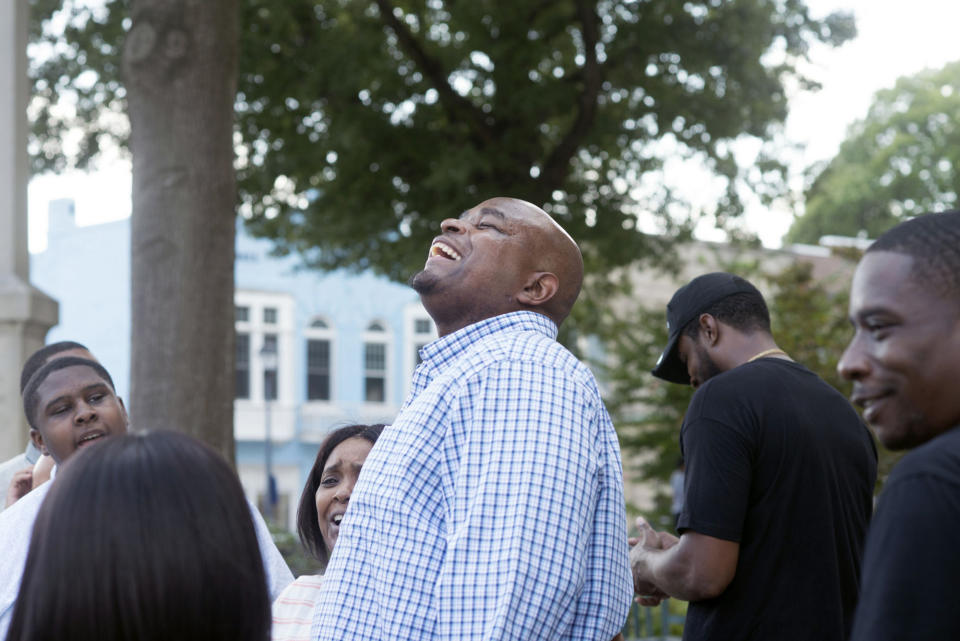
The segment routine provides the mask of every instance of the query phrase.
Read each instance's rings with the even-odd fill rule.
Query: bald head
[[[559,325],[569,314],[579,294],[582,285],[584,269],[582,255],[575,241],[558,223],[543,210],[535,205],[524,200],[511,198],[493,198],[480,206],[489,203],[495,207],[509,209],[518,218],[526,222],[529,235],[529,242],[534,262],[534,271],[554,274],[558,280],[557,292],[549,299],[540,305],[541,309]]]
[[[540,208],[523,200],[502,197],[487,200],[464,212],[457,218],[449,218],[441,222],[441,234],[432,242],[424,269],[413,277],[411,283],[434,320],[441,336],[488,318],[520,310],[530,310],[546,315],[558,325],[568,316],[579,293],[583,277],[583,261],[578,247],[571,237]]]

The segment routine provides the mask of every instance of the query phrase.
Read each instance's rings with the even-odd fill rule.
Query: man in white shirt
[[[44,454],[50,454],[59,466],[80,448],[89,446],[102,439],[127,432],[128,418],[122,400],[116,396],[111,376],[99,363],[79,357],[63,357],[47,362],[31,378],[24,391],[24,410],[31,427],[31,437]],[[0,568],[0,639],[5,637],[17,596],[34,522],[41,503],[52,483],[51,479],[0,514]],[[275,597],[293,578],[273,543],[264,523],[255,509],[251,509],[264,562],[271,598]]]

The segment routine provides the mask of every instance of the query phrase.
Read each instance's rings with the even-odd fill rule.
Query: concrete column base
[[[58,303],[47,295],[14,275],[0,275],[0,416],[4,417],[0,430],[0,463],[22,452],[26,446],[29,428],[23,413],[19,387],[19,379],[22,366],[27,357],[43,345],[47,331],[58,322]]]

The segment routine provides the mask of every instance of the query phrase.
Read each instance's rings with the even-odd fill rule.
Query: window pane
[[[277,320],[277,309],[272,307],[265,307],[263,310],[263,322],[266,324],[276,324]]]
[[[250,397],[250,373],[249,369],[250,359],[250,338],[248,334],[238,333],[236,337],[235,350],[236,348],[235,363],[235,398],[246,399]]]
[[[368,370],[384,371],[386,368],[385,359],[386,361],[386,352],[385,354],[386,345],[381,343],[365,343],[365,369]]]
[[[307,366],[310,371],[318,369],[326,370],[329,368],[330,350],[330,345],[328,340],[311,339],[307,343],[308,350],[307,357]]]
[[[276,334],[264,334],[262,347],[264,351],[268,351],[270,352],[277,353],[278,338]]]
[[[265,400],[277,400],[278,375],[277,370],[264,370],[264,396]]]
[[[307,400],[330,400],[330,378],[329,374],[330,358],[330,341],[320,339],[307,340]]]
[[[307,380],[307,400],[330,400],[329,377],[327,374],[317,374],[309,373]]]
[[[368,402],[384,402],[385,398],[385,380],[381,377],[369,377],[365,377],[365,400]]]
[[[415,319],[415,333],[420,334],[427,334],[431,333],[431,321],[427,319]]]
[[[249,320],[249,307],[245,306],[235,306],[235,322],[245,322]]]

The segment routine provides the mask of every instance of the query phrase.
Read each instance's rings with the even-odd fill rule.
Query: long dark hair
[[[39,510],[7,641],[77,640],[120,641],[210,641],[268,641],[271,619],[266,580],[250,510],[235,472],[216,452],[191,437],[175,432],[154,432],[149,434],[116,436],[80,451],[65,464]]]
[[[365,439],[372,444],[376,442],[385,426],[381,424],[368,425],[356,424],[339,428],[331,432],[322,443],[302,493],[297,510],[297,530],[301,541],[306,549],[321,563],[326,564],[330,552],[324,543],[318,521],[315,498],[322,472],[327,460],[334,449],[347,439],[357,437]]]

